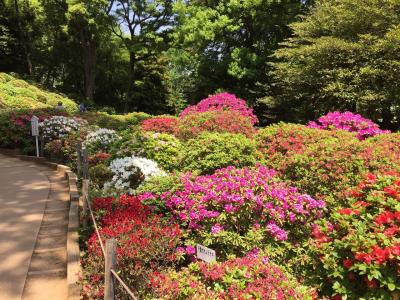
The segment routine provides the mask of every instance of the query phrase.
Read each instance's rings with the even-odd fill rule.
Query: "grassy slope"
[[[61,95],[43,90],[22,80],[16,78],[8,74],[0,72],[0,110],[5,109],[31,109],[54,108],[60,100],[61,101],[69,113],[74,113],[78,111],[78,106],[74,101]]]

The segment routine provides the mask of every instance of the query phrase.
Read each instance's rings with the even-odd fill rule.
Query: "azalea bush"
[[[197,105],[189,106],[181,112],[180,117],[195,113],[211,111],[221,111],[225,110],[232,111],[238,111],[241,115],[250,119],[253,124],[257,124],[258,120],[256,116],[253,112],[253,108],[249,108],[245,100],[236,97],[235,95],[227,93],[220,93],[215,95],[210,96],[207,98],[200,101]]]
[[[168,273],[156,273],[154,277],[151,281],[151,286],[157,299],[239,299],[274,299],[278,300],[289,299],[313,299],[305,287],[302,286],[275,264],[271,263],[265,258],[235,258],[225,262],[210,264],[202,262],[192,263],[186,268],[180,271],[172,271]]]
[[[361,140],[365,139],[365,138],[391,132],[387,130],[381,130],[377,124],[368,119],[364,118],[358,114],[354,114],[348,111],[342,112],[334,111],[336,112],[331,112],[326,115],[321,117],[315,122],[313,121],[309,122],[308,126],[312,128],[325,129],[338,129],[356,133],[357,137]]]
[[[143,141],[142,139],[143,147],[143,152],[144,156],[157,162],[161,168],[167,171],[172,171],[178,169],[183,153],[183,147],[181,143],[177,138],[172,135],[164,133],[151,133],[149,132],[143,136]]]
[[[201,113],[191,113],[180,118],[176,128],[175,134],[181,139],[186,140],[197,137],[197,136],[206,131],[211,132],[217,132],[222,133],[226,132],[231,133],[242,134],[248,137],[252,137],[255,132],[251,119],[243,115],[238,111],[224,110],[220,111],[209,111]]]
[[[161,117],[155,117],[145,120],[141,123],[141,129],[144,131],[149,131],[161,133],[166,133],[173,134],[175,131],[176,126],[179,120],[175,117],[163,116],[159,116]]]
[[[132,192],[136,188],[143,182],[154,176],[157,176],[165,174],[158,166],[156,162],[142,157],[137,157],[133,156],[131,157],[117,158],[111,162],[109,167],[113,175],[112,179],[104,185],[105,190],[116,190],[120,192]]]
[[[78,131],[81,125],[79,121],[73,118],[62,116],[53,116],[39,123],[40,130],[40,134],[47,140],[60,139],[66,138],[69,134],[73,132]]]
[[[193,245],[200,243],[217,249],[220,259],[232,254],[240,255],[254,249],[278,241],[300,241],[307,233],[307,229],[312,221],[322,215],[322,211],[325,205],[323,201],[314,199],[308,195],[299,193],[296,188],[290,187],[276,179],[276,172],[263,166],[252,168],[245,168],[239,169],[232,167],[218,170],[212,175],[201,176],[193,178],[188,174],[181,178],[184,187],[173,193],[167,192],[161,195],[162,200],[182,226],[186,228],[189,235],[188,243]]]
[[[209,174],[218,169],[229,166],[235,166],[239,167],[256,165],[257,160],[261,157],[257,150],[255,141],[251,140],[240,134],[220,133],[213,133],[205,132],[196,138],[190,140],[184,144],[184,155],[181,163],[184,171],[194,171],[200,174]]]
[[[120,139],[120,137],[115,130],[103,128],[101,128],[97,130],[89,133],[86,137],[83,143],[83,146],[87,148],[90,154],[91,153],[95,153],[99,151],[107,151],[116,141]]]
[[[103,243],[110,238],[115,238],[117,242],[117,267],[119,274],[124,280],[135,292],[136,296],[141,297],[148,287],[153,273],[162,271],[176,264],[178,257],[175,250],[179,244],[182,234],[177,224],[164,221],[160,215],[154,215],[151,209],[141,203],[143,197],[123,195],[117,199],[111,197],[94,199],[92,206],[100,227],[100,235]],[[103,299],[104,291],[104,260],[96,233],[93,233],[89,239],[87,252],[83,259],[83,299]],[[118,285],[116,297],[120,299],[129,299],[121,287]]]
[[[369,174],[358,186],[350,191],[347,201],[348,205],[336,209],[329,220],[322,221],[314,227],[313,233],[314,239],[313,243],[315,250],[319,255],[323,268],[319,269],[321,281],[321,294],[330,296],[336,295],[335,299],[397,299],[400,291],[400,280],[399,275],[400,267],[400,173],[395,173],[380,175]]]
[[[392,133],[380,135],[370,138],[365,141],[365,150],[364,156],[369,157],[370,161],[370,170],[376,172],[382,172],[390,170],[395,170],[400,172],[400,133]]]

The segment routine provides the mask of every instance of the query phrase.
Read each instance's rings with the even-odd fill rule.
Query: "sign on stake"
[[[39,157],[39,144],[38,140],[39,132],[39,118],[36,116],[32,116],[31,121],[31,128],[32,136],[36,137],[35,138],[36,146],[36,156]]]
[[[199,244],[197,244],[196,247],[196,254],[197,258],[209,263],[216,260],[216,254],[215,250],[208,248]]]

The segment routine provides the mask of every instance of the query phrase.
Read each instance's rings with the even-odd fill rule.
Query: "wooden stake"
[[[116,272],[116,240],[112,238],[113,239],[110,239],[106,240],[106,246],[105,269],[105,281],[104,300],[115,300],[115,279],[111,273],[111,269],[115,270]]]

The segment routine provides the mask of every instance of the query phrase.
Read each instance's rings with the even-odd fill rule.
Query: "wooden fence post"
[[[82,155],[83,175],[83,179],[89,179],[88,168],[89,170],[88,161],[88,152],[86,147],[83,147],[82,150]]]
[[[115,279],[112,274],[111,271],[112,268],[115,272],[116,270],[116,240],[112,238],[113,239],[110,239],[106,240],[105,259],[105,281],[104,300],[115,300],[115,292],[114,290],[115,286]]]
[[[77,147],[77,174],[78,178],[80,177],[82,169],[82,146],[80,142],[78,142]]]
[[[82,195],[83,201],[82,205],[83,221],[83,227],[86,228],[87,228],[88,224],[88,201],[90,201],[89,196],[89,179],[83,179],[82,182]]]

